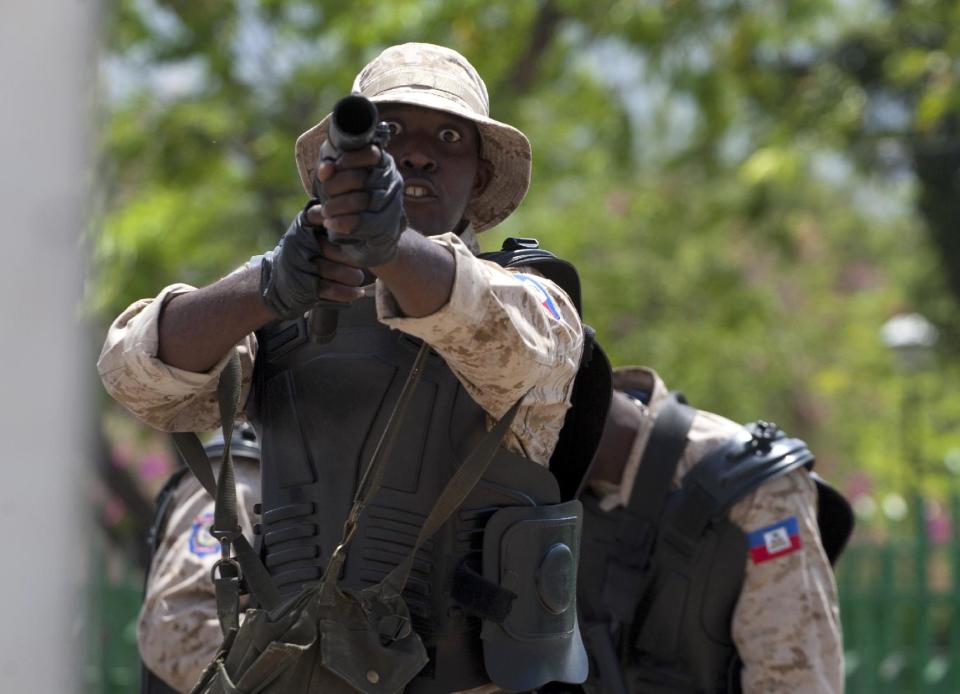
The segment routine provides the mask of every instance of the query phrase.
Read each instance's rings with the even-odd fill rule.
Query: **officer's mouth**
[[[436,201],[438,197],[432,184],[425,180],[409,180],[404,183],[403,195],[404,194],[404,203],[412,203],[431,202]]]

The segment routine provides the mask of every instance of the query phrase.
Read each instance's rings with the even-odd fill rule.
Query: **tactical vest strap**
[[[671,393],[658,414],[639,465],[629,501],[622,516],[617,535],[618,544],[630,558],[627,564],[632,569],[643,567],[646,563],[668,498],[679,461],[687,445],[687,436],[696,412],[693,408],[683,404]],[[635,586],[628,591],[635,594]],[[630,611],[636,606],[633,601]]]
[[[658,414],[640,463],[627,508],[634,515],[648,521],[657,522],[662,514],[677,466],[687,444],[687,436],[696,412],[693,408],[680,403],[678,398],[671,394]]]
[[[696,412],[693,408],[680,404],[672,394],[658,414],[636,476],[628,505],[621,512],[616,534],[617,553],[608,560],[602,598],[604,604],[618,622],[628,624],[633,621],[641,593],[637,579],[648,563],[679,460],[686,447],[688,433]]]
[[[345,522],[343,536],[340,543],[333,553],[323,577],[324,583],[336,583],[346,556],[346,551],[356,532],[361,515],[369,502],[375,497],[380,489],[386,465],[391,455],[410,400],[420,379],[429,349],[428,343],[422,342],[401,392],[357,488],[353,504]],[[414,555],[421,541],[418,537],[418,542],[413,551]],[[401,584],[398,594],[403,589]]]
[[[512,423],[520,406],[527,394],[524,394],[483,438],[457,470],[444,488],[420,530],[415,544],[403,562],[396,566],[384,580],[385,584],[389,585],[396,590],[398,595],[402,592],[410,573],[416,555],[423,543],[434,535],[460,505],[477,484],[493,459],[501,441]]]
[[[280,603],[280,596],[261,560],[240,530],[234,469],[231,451],[232,432],[240,395],[240,366],[235,352],[220,376],[217,393],[224,438],[219,481],[215,479],[210,461],[196,433],[178,432],[173,434],[174,443],[183,460],[215,501],[214,523],[211,533],[221,542],[223,553],[213,572],[218,615],[224,635],[239,626],[239,599],[240,567],[247,585],[261,605],[269,609]],[[231,544],[235,555],[229,556]]]

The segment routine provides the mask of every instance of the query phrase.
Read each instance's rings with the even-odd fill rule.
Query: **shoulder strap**
[[[622,624],[632,623],[644,592],[642,585],[656,542],[678,462],[686,446],[689,429],[696,411],[688,406],[680,404],[671,393],[658,414],[642,457],[628,504],[622,511],[616,533],[617,556],[606,564],[601,601],[616,621]]]
[[[696,410],[682,403],[675,394],[671,393],[657,416],[638,469],[627,508],[631,515],[657,523],[663,512],[677,466],[687,444],[687,438]]]
[[[630,565],[641,567],[646,564],[669,494],[678,463],[687,445],[687,436],[696,411],[692,408],[682,404],[671,394],[658,414],[642,457],[627,506],[624,510],[617,533],[617,543],[624,551]]]
[[[261,605],[269,609],[280,603],[280,596],[261,560],[243,534],[239,525],[234,467],[231,448],[233,426],[239,402],[241,377],[239,359],[235,353],[220,375],[217,392],[224,439],[224,446],[221,459],[219,480],[215,479],[211,463],[197,435],[191,432],[176,432],[172,436],[179,455],[215,501],[212,534],[221,542],[221,558],[214,566],[212,573],[216,594],[218,615],[224,635],[239,626],[239,586],[242,575],[247,585]]]
[[[563,501],[567,501],[578,497],[585,486],[603,431],[612,396],[612,368],[608,358],[601,346],[596,341],[593,329],[584,323],[584,346],[580,366],[575,378],[571,395],[571,404],[567,411],[549,466],[558,483]]]

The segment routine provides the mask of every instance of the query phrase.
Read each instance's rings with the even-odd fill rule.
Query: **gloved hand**
[[[406,226],[406,219],[403,208],[403,179],[390,154],[380,147],[380,161],[370,168],[363,191],[370,197],[364,209],[358,210],[359,222],[350,234],[342,234],[327,230],[327,237],[334,243],[340,245],[350,262],[362,267],[369,267],[384,264],[395,255],[399,238]],[[327,141],[321,147],[320,160],[336,164],[341,153]],[[326,185],[322,183],[315,188],[321,202],[326,202],[330,199],[325,192]]]
[[[283,319],[299,318],[319,301],[318,294],[324,281],[314,260],[323,254],[317,234],[324,231],[306,223],[306,209],[317,202],[312,200],[295,218],[275,249],[266,253],[263,257],[261,265],[260,292],[265,305]]]

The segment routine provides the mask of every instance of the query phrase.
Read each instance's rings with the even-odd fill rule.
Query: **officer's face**
[[[480,144],[478,131],[473,123],[460,117],[429,109],[399,104],[381,104],[380,109],[381,120],[388,122],[392,131],[387,150],[393,156],[405,183],[403,202],[409,225],[427,237],[457,230],[471,197],[482,192],[489,182],[492,166],[479,156]]]

